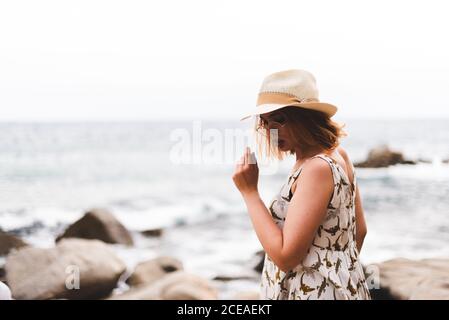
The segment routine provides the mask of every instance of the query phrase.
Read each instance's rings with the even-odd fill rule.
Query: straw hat
[[[259,91],[258,98],[255,110],[249,114],[245,115],[240,121],[255,115],[271,112],[275,110],[289,106],[293,106],[313,110],[322,111],[331,117],[337,112],[337,107],[328,103],[320,102],[318,98],[318,91],[315,78],[310,72],[303,70],[287,70],[270,74],[265,78]]]

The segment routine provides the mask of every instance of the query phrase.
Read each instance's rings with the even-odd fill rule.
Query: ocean
[[[248,128],[248,123],[191,120],[187,121],[116,123],[89,122],[83,123],[0,123],[0,228],[17,234],[33,245],[47,247],[54,245],[55,236],[89,209],[95,207],[108,208],[134,234],[136,245],[131,248],[116,246],[116,250],[126,261],[131,268],[138,262],[160,255],[180,257],[186,269],[206,277],[218,275],[242,274],[254,263],[253,254],[262,248],[253,230],[243,202],[231,178],[236,161],[243,150],[242,145],[226,144],[233,135]],[[400,165],[376,169],[355,168],[368,227],[368,232],[361,255],[363,264],[377,262],[396,257],[418,258],[449,257],[449,164],[442,161],[449,158],[449,119],[349,119],[339,121],[346,123],[345,130],[350,134],[341,141],[353,162],[363,161],[371,148],[384,144],[412,159],[425,159],[429,162],[412,165]],[[263,199],[267,204],[283,183],[294,162],[293,157],[260,171],[259,188]],[[231,291],[252,288],[257,290],[257,284],[250,281],[232,281],[223,285]],[[139,231],[163,227],[166,233],[160,238],[143,237]]]

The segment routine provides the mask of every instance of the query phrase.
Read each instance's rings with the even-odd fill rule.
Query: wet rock
[[[159,237],[163,235],[163,228],[155,228],[157,229],[152,229],[141,231],[141,234],[147,237]]]
[[[151,260],[139,263],[132,274],[127,280],[127,283],[131,286],[136,286],[144,284],[150,284],[158,280],[167,274],[176,271],[183,270],[183,265],[181,261],[175,258],[167,256],[162,256]]]
[[[72,239],[62,239],[54,248],[48,249],[25,247],[10,254],[7,258],[5,266],[7,282],[15,299],[95,299],[109,295],[115,287],[120,276],[126,269],[125,265],[104,242],[96,240]]]
[[[4,268],[4,266],[0,266],[0,281],[2,282],[6,282],[6,272]]]
[[[225,274],[221,274],[216,276],[211,280],[219,281],[228,282],[226,281],[245,280],[256,280],[259,278],[258,273],[252,274],[254,273],[244,273],[240,274],[231,274],[227,275]]]
[[[40,221],[35,221],[29,225],[23,226],[22,227],[8,230],[8,233],[16,236],[21,237],[27,236],[37,232],[45,228],[45,225]]]
[[[398,164],[416,164],[416,162],[411,160],[406,160],[401,152],[394,151],[390,150],[387,145],[381,145],[381,146],[374,148],[370,151],[366,160],[362,162],[356,163],[354,165],[355,167],[370,168],[389,167],[387,166]]]
[[[264,264],[265,252],[264,250],[259,250],[261,251],[256,252],[254,258],[253,258],[255,262],[253,263],[254,265],[253,269],[258,272],[261,273],[263,269]]]
[[[388,299],[410,300],[419,299],[449,299],[449,259],[426,259],[417,261],[401,258],[397,258],[380,263],[370,265],[371,269],[374,266],[378,268],[380,279],[380,290],[371,290],[374,294],[373,298]]]
[[[133,245],[133,240],[128,230],[116,219],[112,213],[104,209],[93,209],[89,211],[80,219],[67,228],[63,234],[56,238],[56,242],[64,238],[74,238],[97,239],[107,243],[116,244]]]
[[[214,300],[218,298],[218,290],[214,287],[210,281],[199,276],[187,273],[181,270],[170,273],[153,283],[141,285],[130,290],[122,294],[110,297],[110,299],[117,300]]]
[[[7,255],[11,250],[21,248],[27,246],[28,244],[20,238],[12,234],[0,230],[0,256]]]

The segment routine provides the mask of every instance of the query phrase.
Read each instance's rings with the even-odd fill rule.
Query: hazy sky
[[[80,1],[0,1],[0,120],[132,120],[190,118],[204,119],[217,118],[236,119],[253,108],[263,76],[276,71],[294,68],[310,70],[317,78],[321,100],[339,105],[338,117],[382,116],[436,117],[449,116],[449,51],[448,38],[449,22],[445,1],[241,1]]]

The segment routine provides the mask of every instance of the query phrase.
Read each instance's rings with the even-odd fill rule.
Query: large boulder
[[[15,299],[92,299],[104,297],[110,294],[115,287],[120,276],[126,269],[125,265],[106,244],[98,240],[64,239],[59,242],[56,247],[49,249],[26,247],[11,253],[7,258],[5,267],[6,271],[6,279]]]
[[[139,286],[131,289],[128,291],[122,294],[110,297],[113,300],[216,300],[218,297],[218,289],[209,281],[199,276],[187,273],[183,270],[172,272],[167,274],[160,279],[153,283]]]
[[[162,256],[151,260],[139,263],[132,274],[127,280],[127,283],[131,286],[136,286],[144,284],[149,284],[154,282],[158,280],[164,276],[168,273],[176,271],[183,270],[183,265],[181,261],[175,258],[167,256]]]
[[[362,162],[356,163],[354,165],[355,167],[370,168],[389,167],[387,166],[398,164],[416,164],[416,162],[409,160],[404,159],[403,154],[399,152],[390,150],[387,145],[381,145],[381,146],[374,148],[370,151],[366,160]]]
[[[402,300],[429,299],[449,299],[449,259],[426,259],[417,261],[401,258],[397,258],[380,263],[370,265],[369,269],[373,270],[373,267],[377,268],[380,279],[380,290],[372,289],[373,297],[396,299]]]
[[[13,249],[17,249],[29,245],[20,238],[12,234],[10,234],[1,230],[0,231],[0,256],[5,255],[6,255]]]
[[[73,238],[96,239],[101,240],[107,243],[116,244],[133,245],[133,240],[128,230],[116,219],[112,213],[104,209],[92,209],[86,213],[83,217],[68,227],[63,234],[57,237],[56,241],[65,238]]]

